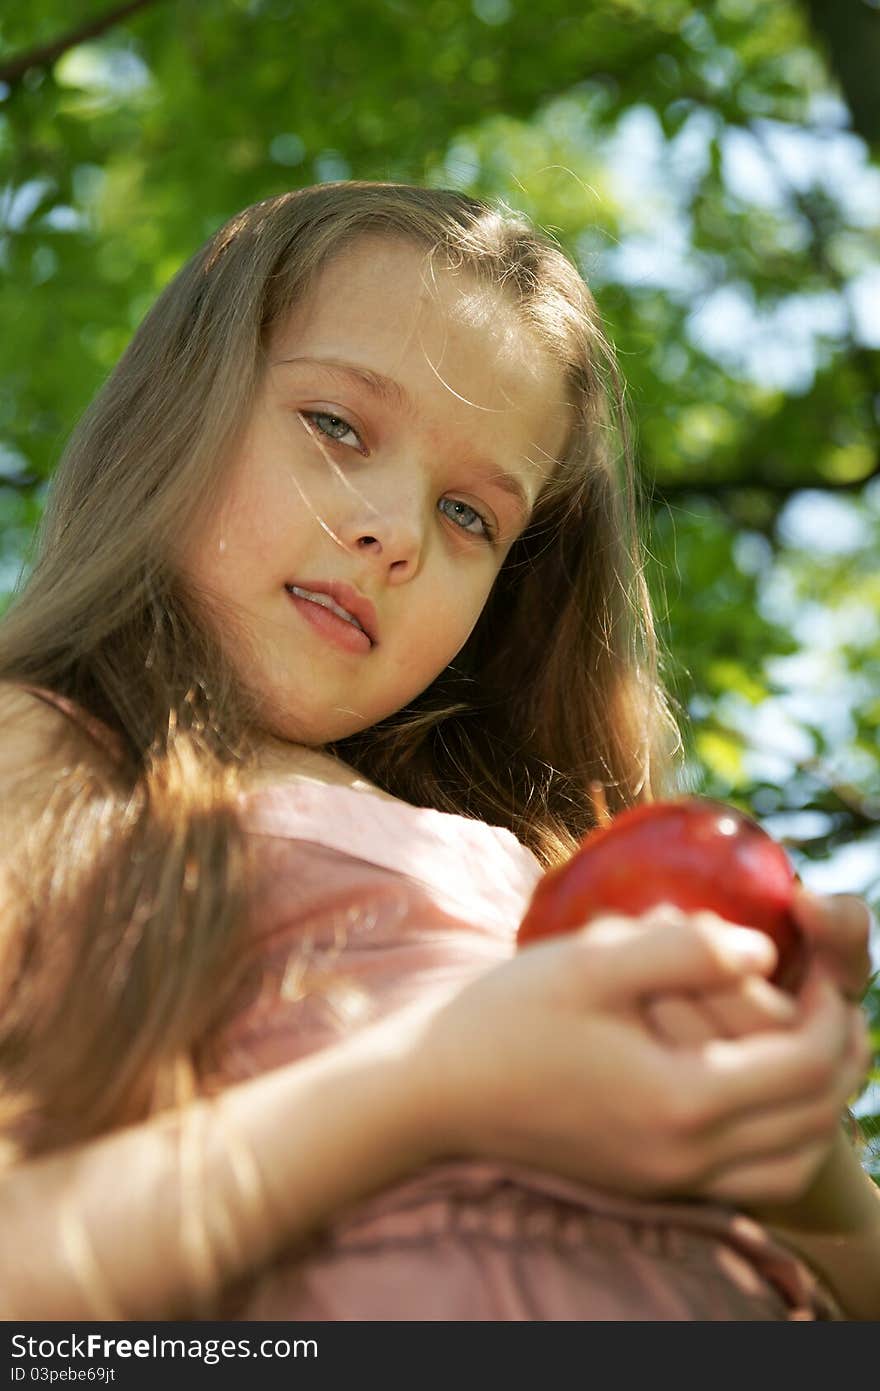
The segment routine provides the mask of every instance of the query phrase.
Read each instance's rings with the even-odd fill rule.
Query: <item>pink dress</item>
[[[754,1221],[728,1208],[704,1203],[643,1203],[512,1164],[464,1160],[438,1163],[338,1215],[306,1251],[278,1260],[241,1292],[225,1316],[250,1320],[809,1320],[841,1317],[833,1301],[805,1266]],[[270,887],[260,909],[254,944],[254,972],[241,1007],[216,1040],[222,1065],[213,1082],[232,1083],[314,1051],[418,998],[444,994],[514,954],[516,928],[541,872],[537,859],[509,832],[471,819],[390,801],[357,789],[297,782],[251,793],[241,803],[247,829],[260,839]]]
[[[732,1209],[711,1203],[651,1203],[620,1197],[544,1172],[503,1163],[463,1160],[438,1163],[337,1214],[307,1246],[284,1255],[233,1291],[221,1316],[244,1320],[345,1321],[813,1320],[843,1318],[833,1299],[803,1262],[758,1224]],[[242,795],[241,811],[248,833],[257,838],[267,886],[254,911],[250,968],[237,1008],[207,1043],[205,1083],[212,1091],[307,1055],[406,1004],[466,982],[514,954],[516,929],[541,870],[536,858],[509,832],[475,820],[394,802],[355,788],[292,781]]]

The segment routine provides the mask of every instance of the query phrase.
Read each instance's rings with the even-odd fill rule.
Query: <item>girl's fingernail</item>
[[[760,932],[751,929],[734,926],[724,928],[724,938],[731,951],[740,958],[762,964],[768,963],[775,959],[776,951],[769,937]]]

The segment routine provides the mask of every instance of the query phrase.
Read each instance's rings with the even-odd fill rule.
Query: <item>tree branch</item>
[[[156,3],[156,0],[130,0],[85,24],[69,31],[50,43],[23,53],[0,64],[0,81],[11,89],[19,84],[28,70],[47,66],[54,62],[64,53],[89,39],[98,36],[129,16]]]
[[[800,759],[792,758],[791,764],[793,771],[811,777],[821,790],[834,798],[842,811],[846,813],[860,830],[872,831],[880,828],[880,800],[851,783],[843,781],[830,769],[822,758],[815,754]],[[737,740],[742,740],[750,750],[775,756],[779,750],[736,727],[710,717],[698,723],[700,728]],[[788,808],[790,812],[803,808]]]
[[[760,492],[778,501],[780,505],[794,494],[809,489],[840,493],[860,491],[871,479],[880,476],[880,456],[871,471],[861,479],[832,482],[824,479],[803,477],[797,480],[771,480],[757,473],[732,479],[712,482],[695,478],[661,482],[648,478],[644,479],[650,505],[661,505],[672,499],[695,495],[703,495],[721,499],[732,498],[745,492]]]
[[[804,0],[814,33],[826,49],[832,70],[840,84],[852,115],[854,127],[870,146],[880,140],[880,102],[878,98],[877,74],[880,61],[880,14],[863,0]]]

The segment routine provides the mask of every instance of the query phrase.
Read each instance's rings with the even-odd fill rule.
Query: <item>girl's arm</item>
[[[824,1277],[844,1309],[855,1319],[880,1320],[880,1191],[865,1170],[842,1128],[826,1161],[805,1193],[794,1202],[782,1205],[755,1205],[748,1210],[760,1221],[772,1228],[786,1244],[794,1248]],[[846,999],[857,1001],[863,993],[872,968],[869,946],[872,920],[866,904],[854,895],[815,896],[800,889],[795,900],[795,914],[816,955]]]
[[[0,1171],[0,1246],[16,1255],[0,1276],[0,1318],[9,1319],[155,1318],[211,1312],[211,1299],[293,1243],[304,1242],[341,1210],[434,1159],[477,1156],[522,1163],[630,1194],[654,1197],[684,1192],[725,1201],[786,1203],[802,1193],[831,1148],[835,1115],[862,1074],[840,999],[832,992],[818,999],[798,1027],[700,1052],[663,1047],[643,1019],[642,1001],[649,992],[714,992],[771,971],[773,951],[761,935],[675,913],[636,920],[605,919],[561,940],[536,945],[449,995],[393,1016],[310,1058],[148,1122]],[[39,762],[49,710],[0,686],[0,722],[16,736],[0,743],[0,782]],[[20,808],[0,794],[0,846],[13,851]],[[644,1147],[644,1116],[651,1116],[652,1145]]]
[[[649,991],[711,993],[773,967],[766,938],[719,923],[659,914],[638,920],[600,919],[583,932],[532,946],[465,985],[396,1013],[307,1060],[295,1062],[186,1109],[9,1170],[0,1181],[0,1244],[18,1257],[3,1279],[0,1313],[4,1319],[159,1318],[214,1315],[210,1300],[283,1250],[314,1234],[341,1210],[433,1160],[477,1157],[523,1164],[616,1191],[649,1198],[685,1193],[732,1202],[789,1202],[805,1190],[833,1143],[834,1121],[865,1063],[835,991],[819,991],[797,1027],[734,1040],[704,1051],[663,1046],[645,1021],[641,1002]],[[644,1146],[644,1118],[650,1117],[652,1144]]]
[[[865,1171],[843,1129],[838,1126],[832,1147],[806,1189],[788,1202],[744,1201],[744,1208],[799,1253],[825,1279],[843,1309],[855,1319],[880,1320],[880,1190]],[[735,1038],[797,1023],[798,1004],[763,981],[752,978],[742,986],[697,999],[671,996],[651,1002],[649,1016],[660,1037],[680,1046],[703,1047],[716,1038]],[[815,896],[799,888],[794,901],[794,914],[813,951],[813,975],[822,974],[855,1018],[871,969],[869,945],[872,919],[864,901],[852,895]]]
[[[796,1249],[828,1282],[842,1306],[855,1319],[880,1319],[880,1190],[863,1168],[857,1154],[841,1128],[829,1156],[804,1194],[793,1203],[751,1207],[752,1216],[773,1229],[786,1244]],[[841,995],[853,1002],[860,1000],[872,967],[869,948],[871,919],[865,903],[848,893],[824,898],[800,891],[795,898],[795,915],[816,956],[841,991]]]
[[[880,1320],[880,1191],[865,1171],[842,1129],[827,1160],[804,1195],[794,1202],[782,1205],[753,1205],[747,1211],[777,1234],[784,1243],[798,1251],[826,1281],[844,1310],[856,1320]]]
[[[400,1019],[394,1031],[380,1026],[307,1059],[231,1088],[218,1097],[8,1170],[0,1181],[0,1248],[15,1255],[0,1278],[0,1318],[49,1320],[171,1318],[210,1312],[212,1297],[293,1240],[306,1237],[337,1209],[386,1185],[424,1161],[417,1098],[405,1080],[406,1031]]]

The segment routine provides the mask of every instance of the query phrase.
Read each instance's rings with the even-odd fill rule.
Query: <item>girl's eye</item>
[[[438,504],[441,508],[447,506],[451,509],[447,514],[460,529],[472,535],[481,536],[491,543],[495,538],[495,531],[489,520],[469,504],[455,498],[442,498]],[[344,418],[328,412],[312,411],[299,412],[305,420],[312,423],[321,434],[337,443],[345,443],[347,447],[351,447],[345,437],[351,435],[354,442],[354,447],[362,450],[363,446],[357,433]]]
[[[487,519],[467,503],[453,498],[442,498],[438,506],[448,505],[450,510],[446,515],[450,516],[459,528],[473,535],[482,535],[489,541],[494,540],[494,529]],[[475,521],[478,525],[479,531],[472,530]]]
[[[300,413],[304,419],[313,423],[322,434],[336,442],[349,444],[344,437],[350,434],[355,442],[354,447],[359,449],[363,447],[356,431],[341,417],[326,412],[304,411]]]

